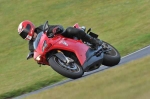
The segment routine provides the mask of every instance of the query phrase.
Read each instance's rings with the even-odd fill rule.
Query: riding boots
[[[97,49],[98,47],[98,46],[102,45],[102,41],[96,38],[94,38],[88,34],[86,34],[84,38],[84,41],[88,42],[92,44],[94,49]]]

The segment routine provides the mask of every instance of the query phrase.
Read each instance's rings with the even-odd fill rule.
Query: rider
[[[72,27],[68,27],[65,31],[64,28],[60,25],[49,25],[48,31],[47,34],[48,38],[51,33],[52,33],[56,35],[59,33],[62,33],[63,36],[71,38],[76,37],[84,41],[91,43],[94,47],[95,50],[100,44],[101,46],[101,44],[100,40],[94,38],[89,35],[83,31],[83,30]],[[29,48],[30,52],[27,57],[27,59],[28,59],[32,57],[33,57],[33,53],[34,49],[33,47],[33,43],[38,33],[40,33],[43,29],[43,25],[41,25],[37,27],[35,27],[33,23],[31,21],[27,20],[24,20],[26,21],[22,21],[19,25],[18,28],[18,32],[21,37],[26,40],[29,40]]]

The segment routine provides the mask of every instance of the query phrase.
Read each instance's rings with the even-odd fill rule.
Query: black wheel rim
[[[71,72],[77,73],[81,71],[80,70],[79,65],[74,62],[70,63],[69,64],[65,63],[58,58],[56,57],[54,57],[54,61],[58,63],[61,68],[62,66],[62,68]]]
[[[107,44],[106,43],[107,47],[105,54],[113,56],[117,56],[117,51],[111,46]]]

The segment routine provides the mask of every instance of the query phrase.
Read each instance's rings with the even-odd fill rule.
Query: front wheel
[[[108,66],[112,66],[117,65],[120,61],[121,57],[118,51],[117,52],[117,48],[116,50],[113,46],[108,43],[103,41],[103,44],[104,56],[102,64]]]
[[[66,63],[62,61],[57,57],[56,56],[52,56],[49,60],[49,63],[54,70],[60,74],[66,77],[74,79],[82,77],[82,76],[84,73],[84,72],[81,66],[74,62],[68,63]]]

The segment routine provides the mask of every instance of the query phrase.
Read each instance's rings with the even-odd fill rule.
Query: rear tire
[[[82,76],[84,73],[83,68],[81,66],[74,62],[69,64],[67,64],[62,61],[57,57],[56,56],[52,56],[49,60],[49,63],[54,70],[60,74],[66,77],[74,79],[82,77]]]
[[[110,67],[113,66],[117,65],[120,61],[121,57],[119,53],[116,48],[115,48],[111,45],[108,43],[103,41],[103,43],[107,45],[109,49],[110,48],[112,50],[109,51],[104,53],[104,56],[102,64]]]

